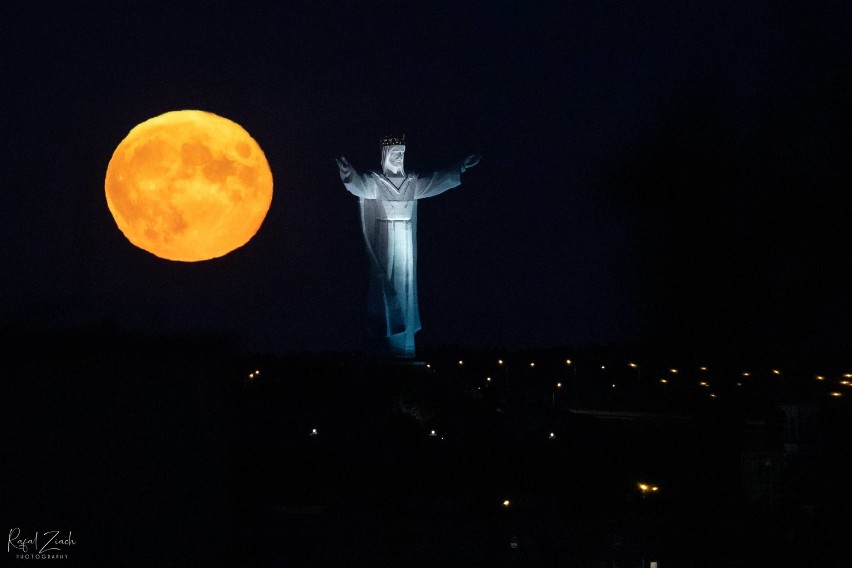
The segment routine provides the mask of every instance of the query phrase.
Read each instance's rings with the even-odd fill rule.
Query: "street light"
[[[634,368],[637,372],[637,385],[639,394],[641,397],[642,392],[641,385],[641,369],[639,365],[635,363],[631,362],[627,364],[629,367]]]
[[[577,376],[577,365],[570,359],[566,359],[566,365],[572,367],[575,381],[575,385],[576,384]]]
[[[506,397],[508,400],[510,394],[509,379],[509,366],[507,362],[502,359],[498,359],[497,364],[504,368],[506,387]]]
[[[641,482],[640,481],[637,485],[641,493],[643,499],[649,494],[653,494],[659,492],[659,487],[654,485]]]

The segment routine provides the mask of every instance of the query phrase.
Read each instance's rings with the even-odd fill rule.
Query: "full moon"
[[[107,204],[120,230],[132,244],[164,259],[189,262],[206,260],[223,256],[247,243],[258,232],[272,201],[272,174],[264,154],[257,142],[238,124],[214,114],[196,110],[183,110],[165,113],[141,123],[132,129],[115,150],[107,168],[105,183]]]

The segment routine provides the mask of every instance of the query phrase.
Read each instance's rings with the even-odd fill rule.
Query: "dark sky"
[[[705,346],[721,350],[753,345],[802,350],[852,348],[850,266],[852,22],[845,2],[517,2],[472,1],[371,4],[311,2],[301,9],[288,2],[241,4],[117,2],[93,10],[65,3],[4,2],[0,10],[0,95],[2,102],[0,168],[0,327],[75,327],[110,323],[123,330],[224,333],[262,350],[355,350],[360,346],[366,308],[367,269],[356,200],[341,185],[333,158],[343,153],[360,169],[378,168],[382,134],[407,132],[406,168],[420,172],[451,164],[472,151],[484,155],[459,188],[419,204],[420,344],[540,346],[618,342]],[[218,260],[189,264],[164,261],[132,246],[118,230],[106,206],[102,181],[113,150],[133,125],[176,109],[202,109],[227,117],[246,128],[266,152],[276,184],[272,207],[258,234],[244,247]]]

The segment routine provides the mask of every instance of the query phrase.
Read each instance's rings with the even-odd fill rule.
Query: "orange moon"
[[[165,113],[141,123],[132,129],[115,150],[107,168],[105,183],[107,204],[120,230],[132,244],[164,259],[189,262],[206,260],[223,256],[247,243],[258,231],[271,205],[273,181],[268,163],[259,145],[240,125],[214,114],[196,110],[184,110]]]

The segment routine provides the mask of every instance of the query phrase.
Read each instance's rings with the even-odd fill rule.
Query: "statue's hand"
[[[342,182],[346,183],[350,181],[352,177],[352,167],[345,157],[342,156],[336,160],[339,170],[340,177]]]
[[[464,159],[461,166],[461,171],[464,172],[469,169],[477,165],[480,160],[480,155],[472,154]]]

